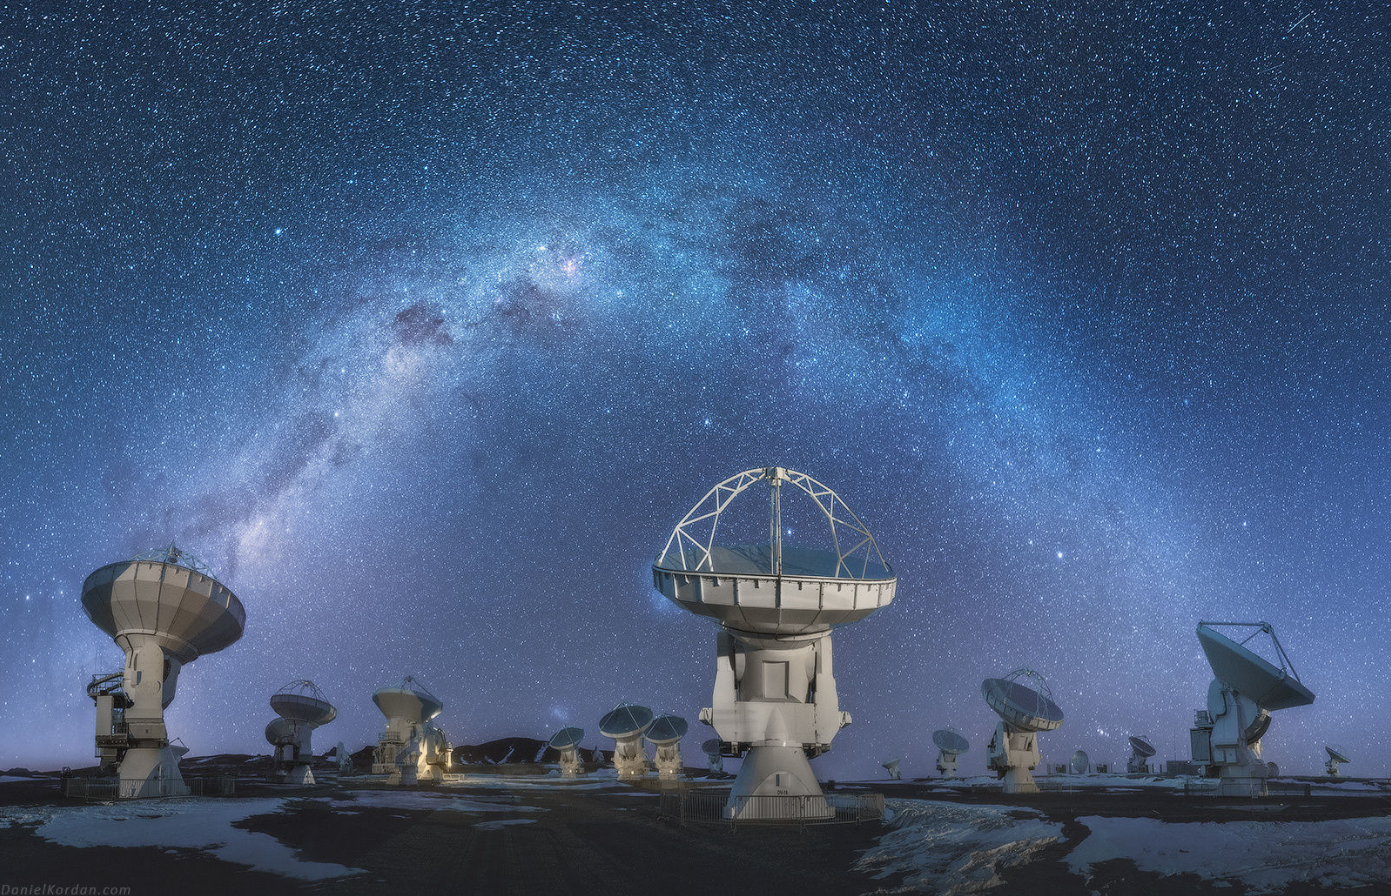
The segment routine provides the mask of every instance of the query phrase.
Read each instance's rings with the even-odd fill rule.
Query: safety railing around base
[[[675,819],[682,823],[723,823],[735,826],[742,824],[784,824],[805,825],[857,823],[883,820],[885,807],[884,796],[878,793],[847,794],[837,793],[820,796],[750,796],[731,799],[728,791],[693,791],[660,793],[659,811],[665,817]]]
[[[193,796],[234,796],[236,788],[236,777],[222,776],[184,778],[181,782],[164,779],[148,781],[125,781],[115,778],[81,778],[75,777],[63,779],[63,795],[70,798],[103,801],[111,801],[121,799],[151,799]]]

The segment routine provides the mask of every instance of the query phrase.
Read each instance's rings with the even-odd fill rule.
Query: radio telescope
[[[962,735],[952,729],[939,729],[933,733],[933,743],[939,748],[939,755],[936,766],[938,771],[946,778],[956,778],[958,774],[957,757],[969,750],[969,743]]]
[[[443,703],[412,677],[407,675],[398,685],[384,686],[373,693],[373,701],[388,720],[387,728],[379,735],[379,744],[374,753],[372,773],[390,775],[389,783],[439,782],[443,780],[443,772],[452,766],[452,746],[444,734],[432,721],[443,709]],[[406,752],[415,755],[413,762],[403,764],[403,756]],[[407,765],[413,767],[413,772],[407,772]]]
[[[1079,749],[1074,752],[1069,763],[1069,769],[1073,775],[1083,775],[1087,774],[1091,766],[1089,755],[1083,750]]]
[[[900,766],[902,759],[901,757],[881,764],[882,767],[888,772],[890,780],[901,780]]]
[[[1335,745],[1326,745],[1325,749],[1328,755],[1328,759],[1325,766],[1328,775],[1336,777],[1340,775],[1339,763],[1346,763],[1351,761],[1345,748]]]
[[[685,610],[719,621],[712,706],[701,709],[700,720],[712,726],[733,755],[745,756],[724,809],[728,818],[775,818],[782,810],[774,800],[749,800],[754,796],[800,796],[803,817],[832,815],[807,759],[828,751],[835,734],[852,720],[840,710],[832,665],[831,634],[833,627],[859,621],[892,601],[897,581],[870,533],[836,493],[810,476],[777,466],[744,471],[714,486],[678,523],[653,565],[654,587]],[[724,546],[717,542],[721,516],[731,503],[757,485],[766,486],[769,509],[767,543]],[[813,501],[816,518],[825,522],[829,547],[815,548],[785,545],[781,498],[788,487]]]
[[[1036,732],[1056,730],[1063,722],[1063,712],[1052,699],[1051,692],[1042,676],[1032,670],[1018,669],[1001,679],[988,679],[983,682],[982,691],[987,703],[1002,718],[987,749],[988,764],[1003,780],[1003,793],[1037,793],[1038,788],[1031,773],[1041,759],[1036,740]]]
[[[578,754],[578,747],[584,735],[584,730],[577,727],[567,726],[554,734],[548,741],[548,746],[559,753],[559,763],[562,774],[567,777],[573,777],[579,774],[580,768],[580,762]]]
[[[87,690],[96,703],[96,754],[105,766],[119,766],[119,797],[179,796],[189,793],[178,768],[179,753],[171,747],[163,714],[174,698],[181,668],[200,656],[222,650],[238,640],[244,631],[245,610],[233,593],[214,578],[206,566],[174,545],[99,568],[85,579],[81,596],[82,606],[92,622],[113,638],[125,653],[124,672],[94,677]]]
[[[653,744],[656,749],[654,763],[661,779],[673,780],[681,776],[682,762],[679,747],[680,740],[685,736],[688,730],[688,723],[684,718],[673,715],[663,715],[656,718],[644,734],[645,740]]]
[[[1196,714],[1196,725],[1190,732],[1193,760],[1218,770],[1220,796],[1264,796],[1269,792],[1265,782],[1270,773],[1268,765],[1261,758],[1260,740],[1270,725],[1270,712],[1313,703],[1316,696],[1303,685],[1270,626],[1266,622],[1243,623],[1199,622],[1196,633],[1215,676],[1208,689],[1207,709]],[[1270,652],[1281,663],[1278,668],[1246,645],[1260,634],[1268,635]],[[1247,633],[1239,643],[1217,630],[1215,625]]]
[[[722,750],[719,738],[709,738],[702,743],[702,750],[706,756],[710,775],[724,775]]]
[[[1148,738],[1140,736],[1129,736],[1129,743],[1132,753],[1127,762],[1127,774],[1147,774],[1150,772],[1147,760],[1156,754],[1156,749]]]
[[[599,725],[601,735],[615,740],[614,764],[620,780],[639,778],[645,774],[647,766],[643,735],[653,723],[653,712],[647,707],[635,704],[621,703],[601,718]]]
[[[265,733],[269,743],[276,747],[274,759],[278,775],[290,784],[315,784],[311,766],[313,757],[311,738],[313,730],[332,721],[336,716],[336,709],[311,680],[292,681],[270,698],[270,705],[280,717],[268,725]]]

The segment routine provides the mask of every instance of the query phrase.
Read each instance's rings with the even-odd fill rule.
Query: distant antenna
[[[681,776],[682,765],[679,747],[680,740],[687,734],[688,724],[684,718],[673,715],[663,715],[656,718],[644,734],[644,738],[655,746],[656,752],[654,762],[661,780],[674,781]]]
[[[274,758],[278,776],[286,783],[311,785],[315,783],[311,765],[313,758],[311,738],[313,730],[336,719],[336,710],[323,693],[311,680],[298,680],[288,684],[270,698],[270,707],[280,716],[266,727],[266,739],[276,748]]]
[[[890,780],[901,780],[900,768],[901,758],[897,758],[881,764],[883,768],[887,770]]]
[[[637,780],[647,772],[646,756],[643,744],[643,735],[653,723],[653,713],[648,707],[629,703],[621,703],[601,718],[599,725],[601,735],[615,740],[614,764],[620,780]]]
[[[1264,796],[1269,792],[1265,781],[1270,775],[1269,765],[1261,759],[1260,741],[1270,724],[1270,712],[1313,703],[1316,696],[1301,682],[1269,623],[1199,622],[1196,633],[1215,676],[1208,689],[1206,713],[1199,712],[1197,725],[1189,732],[1194,761],[1216,769],[1219,777],[1218,793],[1223,796]],[[1262,634],[1279,668],[1246,645]],[[1245,636],[1239,642],[1216,630],[1218,626]]]
[[[988,764],[1003,780],[1003,792],[1008,793],[1037,793],[1038,788],[1031,773],[1041,760],[1036,741],[1036,732],[1055,730],[1063,723],[1063,712],[1053,700],[1046,682],[1042,676],[1030,669],[1018,669],[1001,679],[986,679],[981,688],[987,703],[1001,718],[988,749]]]
[[[702,750],[706,756],[709,774],[713,776],[724,776],[721,742],[718,738],[709,738],[702,743]]]
[[[352,757],[349,753],[344,742],[340,741],[337,745],[336,750],[336,757],[338,769],[340,776],[350,774],[353,768],[353,764]]]
[[[567,726],[555,733],[548,741],[548,746],[559,753],[559,763],[562,774],[567,777],[574,777],[578,775],[581,767],[578,752],[579,745],[584,736],[584,730],[577,727]]]
[[[939,750],[939,755],[936,766],[938,771],[946,778],[956,778],[958,774],[958,768],[957,757],[969,750],[969,743],[961,734],[952,729],[938,729],[933,733],[932,740]]]
[[[1147,737],[1139,736],[1129,736],[1129,744],[1133,752],[1127,762],[1127,774],[1148,774],[1150,770],[1147,760],[1158,752]]]
[[[1340,771],[1339,767],[1341,763],[1347,763],[1351,761],[1348,755],[1348,751],[1344,747],[1330,744],[1325,746],[1328,757],[1326,764],[1326,770],[1328,775],[1336,777],[1340,776]]]
[[[1086,775],[1090,769],[1090,759],[1088,755],[1084,750],[1079,749],[1074,752],[1069,763],[1069,768],[1072,774],[1077,775]]]

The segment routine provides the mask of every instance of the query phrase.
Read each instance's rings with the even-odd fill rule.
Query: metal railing
[[[682,823],[725,823],[733,827],[743,824],[793,824],[797,826],[858,823],[883,820],[884,814],[884,796],[879,793],[848,794],[837,793],[820,796],[780,796],[766,795],[731,798],[728,791],[704,790],[700,791],[666,792],[660,794],[659,811],[662,816],[675,819]]]
[[[65,797],[97,801],[111,801],[127,799],[153,799],[179,797],[234,796],[236,789],[236,776],[223,776],[186,778],[182,782],[166,779],[159,779],[151,781],[123,781],[117,778],[63,778],[63,793]]]

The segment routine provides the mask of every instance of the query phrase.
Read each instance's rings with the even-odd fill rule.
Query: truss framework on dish
[[[745,470],[717,484],[679,521],[653,565],[654,587],[683,609],[719,621],[712,706],[701,709],[700,720],[714,727],[721,742],[720,755],[744,757],[725,810],[728,817],[749,818],[772,817],[775,801],[750,799],[770,795],[801,797],[811,816],[831,815],[808,759],[829,750],[834,735],[852,719],[840,710],[832,664],[831,633],[834,627],[860,620],[892,602],[897,580],[868,529],[833,490],[806,474],[778,466]],[[769,511],[766,544],[727,545],[719,543],[721,517],[732,504],[757,486],[766,488]],[[828,545],[816,547],[785,545],[781,503],[786,489],[811,501],[827,527]]]

